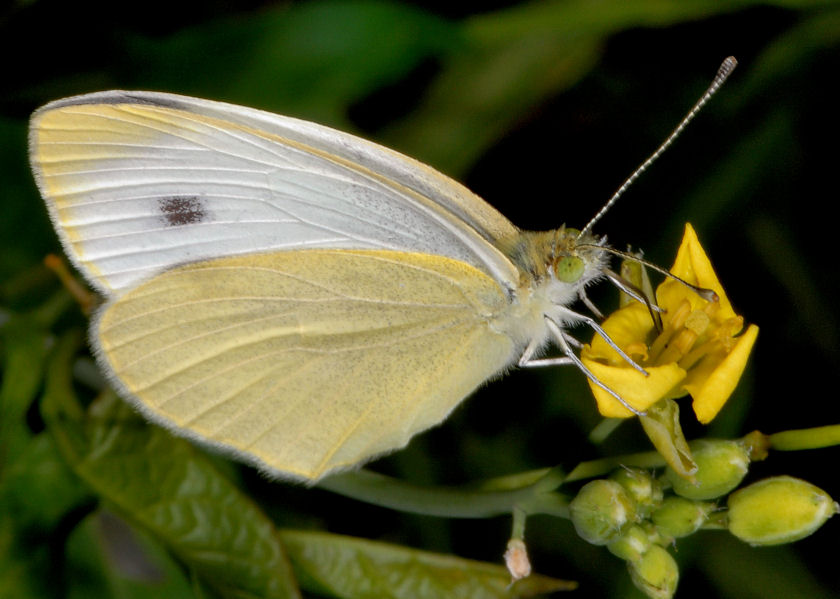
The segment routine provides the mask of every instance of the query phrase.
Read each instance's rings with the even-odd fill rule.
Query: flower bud
[[[752,545],[774,545],[792,542],[810,535],[840,508],[826,492],[803,480],[787,476],[780,476],[763,480],[748,486],[732,494],[728,500],[729,511],[728,515],[729,529],[734,536]]]
[[[581,488],[577,495],[570,503],[571,520],[579,536],[590,543],[597,545],[604,545],[618,538],[628,526],[636,520],[636,509],[634,501],[623,487],[615,481],[600,479],[592,481]]]
[[[675,593],[679,578],[678,566],[675,560],[663,547],[653,544],[640,560],[634,562],[628,561],[628,568],[634,585],[648,596],[654,599],[670,599]]]
[[[738,486],[747,473],[750,460],[748,451],[739,441],[713,440],[698,441],[691,444],[691,452],[697,467],[693,482],[680,476],[669,467],[666,471],[666,476],[671,483],[675,493],[688,499],[703,500],[721,497]]]
[[[696,501],[677,496],[669,496],[652,515],[652,521],[663,535],[672,539],[684,537],[694,533],[705,523],[709,515],[715,508],[715,504]]]
[[[626,561],[638,561],[648,551],[652,544],[649,534],[642,526],[636,525],[632,525],[627,528],[621,536],[607,545],[608,550],[616,556]]]
[[[622,486],[636,503],[637,509],[640,513],[648,513],[662,502],[663,496],[662,486],[653,476],[646,471],[634,468],[621,468],[611,474],[610,478]]]

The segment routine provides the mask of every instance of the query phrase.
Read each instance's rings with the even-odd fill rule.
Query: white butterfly
[[[100,364],[120,393],[145,415],[181,435],[221,448],[278,476],[311,481],[404,446],[413,435],[442,421],[477,386],[514,365],[578,362],[564,328],[581,321],[601,331],[595,321],[566,307],[605,272],[607,250],[602,239],[566,227],[543,233],[522,232],[468,189],[425,165],[376,144],[316,124],[238,106],[155,92],[108,91],[63,99],[41,108],[31,118],[30,155],[35,176],[63,245],[76,266],[107,300],[91,323],[91,340]],[[566,356],[545,361],[532,358],[551,338]]]

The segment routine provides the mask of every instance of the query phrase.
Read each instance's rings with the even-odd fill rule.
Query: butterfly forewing
[[[504,217],[456,182],[413,160],[364,140],[310,123],[230,105],[157,93],[104,92],[55,102],[35,113],[31,133],[31,158],[38,182],[67,251],[90,280],[106,293],[126,290],[155,274],[184,263],[229,255],[308,248],[382,249],[431,253],[460,260],[479,268],[509,289],[519,281],[515,268],[493,243],[516,236],[517,230]]]

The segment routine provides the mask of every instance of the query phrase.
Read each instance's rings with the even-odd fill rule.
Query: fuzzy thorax
[[[563,227],[555,230],[542,232],[523,231],[503,250],[519,270],[520,278],[515,297],[500,320],[500,328],[522,345],[526,345],[536,339],[546,340],[548,336],[545,321],[546,316],[562,327],[576,320],[569,317],[566,308],[579,298],[581,292],[585,287],[601,278],[610,256],[603,248],[606,239],[587,234],[578,239],[579,230]]]

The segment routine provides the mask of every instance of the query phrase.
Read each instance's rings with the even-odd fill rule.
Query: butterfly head
[[[563,226],[553,232],[554,236],[551,249],[548,253],[548,271],[552,278],[559,282],[573,285],[580,284],[585,285],[600,276],[607,261],[607,254],[601,248],[605,243],[605,238],[598,238],[590,234],[581,235],[579,230]]]
[[[578,230],[562,226],[556,230],[543,232],[522,232],[508,254],[512,261],[518,266],[523,277],[521,287],[542,296],[549,305],[567,305],[573,302],[585,286],[601,278],[608,264],[609,254],[606,248],[606,240],[588,233],[581,236]]]

